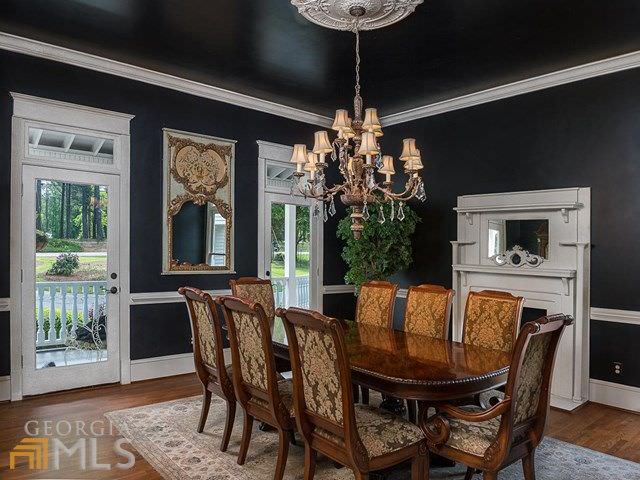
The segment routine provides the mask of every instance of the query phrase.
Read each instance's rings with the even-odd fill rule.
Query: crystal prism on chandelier
[[[354,238],[359,239],[372,206],[378,205],[379,210],[378,221],[382,224],[385,220],[382,208],[384,203],[391,203],[393,212],[393,201],[398,202],[399,210],[395,217],[399,222],[404,219],[403,204],[413,198],[424,201],[426,197],[420,172],[423,168],[420,152],[413,137],[404,139],[400,160],[407,178],[403,191],[397,193],[393,192],[394,158],[390,155],[384,155],[378,140],[384,135],[376,108],[366,108],[362,117],[363,102],[360,92],[360,67],[358,19],[367,11],[360,7],[349,10],[354,19],[353,28],[355,35],[355,92],[353,117],[344,109],[337,109],[332,127],[338,136],[331,142],[327,131],[315,131],[314,146],[310,151],[305,144],[295,144],[291,160],[297,166],[294,175],[295,189],[303,195],[329,204],[329,214],[335,215],[335,195],[346,206],[351,208],[351,228]],[[338,162],[338,167],[343,179],[342,183],[331,186],[326,185],[325,169],[327,156],[334,162]],[[378,181],[376,174],[384,175],[384,180]],[[308,173],[307,181],[300,180]],[[395,220],[392,212],[389,222]],[[326,204],[324,210],[326,217]]]

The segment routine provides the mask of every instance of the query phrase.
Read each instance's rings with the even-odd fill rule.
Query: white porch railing
[[[88,324],[90,320],[90,310],[93,318],[98,318],[100,306],[106,303],[106,281],[80,281],[76,282],[36,282],[36,312],[36,347],[64,345],[69,335],[76,332],[77,326]],[[61,324],[59,332],[56,328],[56,316],[60,319]],[[48,318],[49,324],[45,330],[45,322]],[[67,325],[67,317],[70,317],[70,325]],[[44,312],[47,307],[49,312]]]
[[[303,277],[284,277],[271,279],[273,287],[276,307],[285,307],[296,306],[302,308],[309,308],[310,303],[309,290],[309,276]]]

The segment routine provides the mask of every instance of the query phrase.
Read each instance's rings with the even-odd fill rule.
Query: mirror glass
[[[189,200],[183,204],[179,212],[174,215],[172,221],[172,258],[176,263],[184,265],[189,264],[193,265],[226,266],[227,262],[226,248],[227,230],[227,220],[218,210],[216,206],[208,202],[203,205],[199,205]]]
[[[492,219],[488,221],[488,256],[491,257],[513,249],[516,244],[531,253],[548,260],[549,228],[549,223],[548,219],[516,220]]]

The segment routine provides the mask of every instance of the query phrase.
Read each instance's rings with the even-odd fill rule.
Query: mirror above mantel
[[[233,193],[235,141],[167,129],[163,129],[164,155],[163,274],[233,273]]]

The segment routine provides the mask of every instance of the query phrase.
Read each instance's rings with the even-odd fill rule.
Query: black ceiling
[[[0,30],[200,81],[257,97],[327,115],[340,106],[349,106],[353,93],[353,34],[321,28],[302,18],[288,0],[3,0],[0,4]],[[362,34],[362,71],[364,104],[377,106],[384,115],[541,74],[640,49],[640,0],[425,0],[410,17],[390,27]]]

